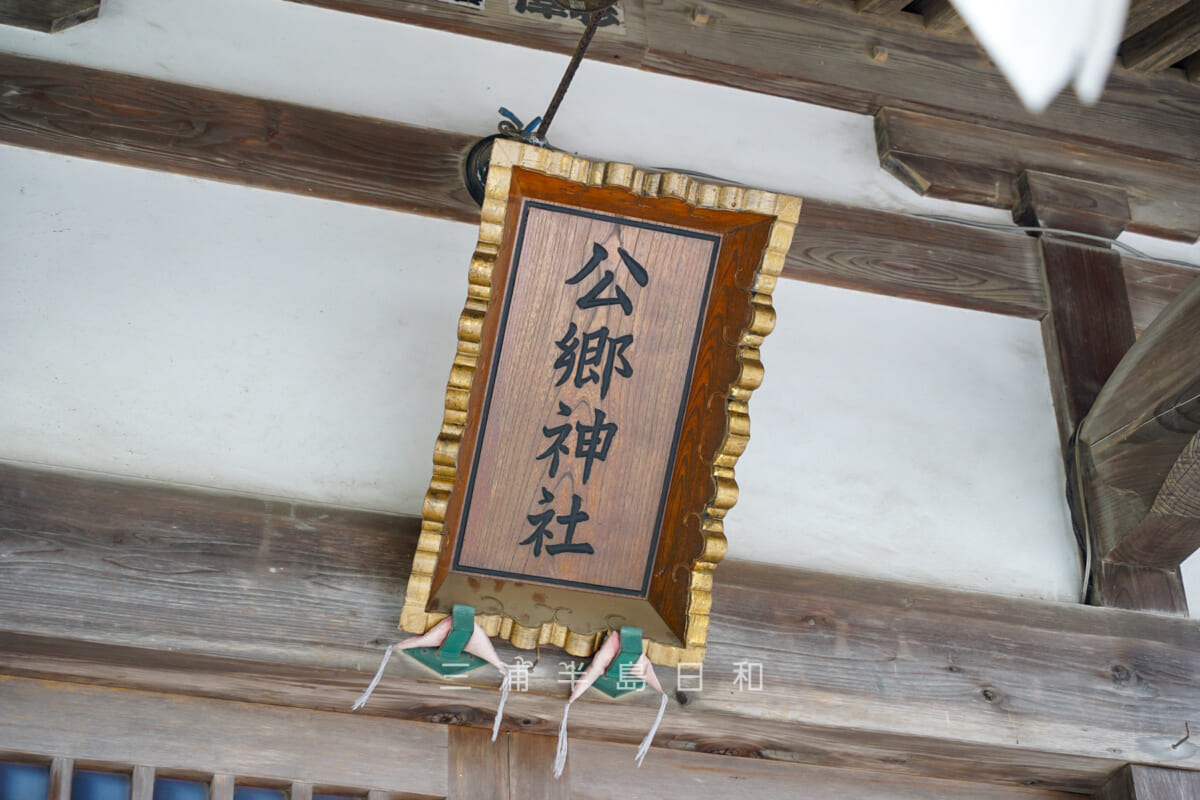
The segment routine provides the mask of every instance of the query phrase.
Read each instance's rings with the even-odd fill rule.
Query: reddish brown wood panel
[[[515,467],[492,456],[516,434],[488,439],[489,405],[496,392],[472,391],[460,453],[481,453],[480,462],[459,471],[446,513],[446,538],[439,555],[430,608],[445,610],[454,602],[468,602],[492,613],[504,613],[528,628],[542,623],[543,609],[565,606],[571,610],[571,630],[584,634],[611,628],[614,618],[645,629],[649,638],[684,641],[690,585],[674,579],[680,568],[690,571],[704,549],[699,515],[713,496],[712,463],[728,428],[724,407],[711,405],[712,397],[724,398],[741,370],[736,338],[752,319],[752,287],[773,220],[758,214],[693,208],[674,198],[638,198],[617,187],[589,187],[515,168],[501,252],[492,275],[493,287],[512,287],[503,303],[493,303],[484,319],[476,387],[500,387],[500,396],[520,400],[522,386],[501,384],[496,358],[505,318],[536,318],[519,277],[512,277],[522,230],[520,222],[530,203],[558,203],[606,217],[595,227],[545,214],[542,226],[533,230],[532,273],[545,283],[543,293],[561,292],[573,301],[579,293],[556,285],[585,263],[599,234],[611,246],[610,258],[616,258],[620,226],[633,227],[626,216],[614,229],[611,217],[624,215],[635,201],[643,222],[707,234],[708,239],[664,233],[651,237],[639,232],[645,252],[631,242],[632,254],[645,270],[648,284],[641,287],[632,272],[620,279],[630,301],[667,304],[667,296],[683,297],[666,282],[660,295],[650,288],[663,259],[698,276],[711,274],[712,288],[693,296],[688,309],[668,308],[669,327],[679,334],[673,342],[659,341],[644,319],[630,329],[645,350],[629,349],[631,362],[640,351],[653,355],[639,367],[656,380],[674,377],[671,396],[624,391],[636,385],[619,380],[610,387],[614,397],[626,396],[626,406],[614,404],[611,419],[624,423],[645,401],[665,412],[640,443],[659,446],[660,465],[672,475],[667,483],[650,471],[651,457],[630,447],[614,459],[617,473],[644,483],[640,490],[619,482],[615,487],[623,515],[579,531],[582,542],[602,525],[597,545],[618,534],[626,541],[612,539],[609,560],[570,558],[562,568],[541,565],[531,550],[514,554],[509,525],[494,528],[510,538],[486,538],[472,531],[467,499],[474,482],[510,474]],[[539,390],[540,401],[511,402],[517,423],[532,441],[519,449],[532,458],[545,449],[542,427],[556,424],[558,396]],[[512,349],[524,354],[536,349],[553,364],[558,339],[580,309],[569,302],[561,307],[570,314],[550,321],[550,327],[513,340]],[[501,515],[527,536],[535,529],[528,524],[544,497],[536,480],[515,494],[512,507]],[[642,606],[597,602],[594,594],[606,588],[612,593],[647,599],[666,631],[647,618]],[[550,236],[555,232],[573,237],[571,265],[559,264]],[[587,385],[588,395],[570,400],[571,414],[585,400],[600,409],[600,385]],[[503,558],[513,569],[484,574],[479,565]],[[603,319],[614,325],[624,311],[609,308]],[[668,363],[685,350],[689,355],[668,374]],[[576,491],[560,492],[561,479],[549,493],[569,498]],[[579,336],[599,323],[593,320],[576,332]],[[508,587],[519,574],[521,586]],[[576,490],[584,488],[580,472]]]
[[[694,349],[702,322],[719,238],[682,229],[666,229],[631,218],[525,204],[519,219],[509,221],[519,242],[507,286],[496,293],[503,322],[493,351],[495,364],[480,417],[482,433],[471,463],[460,467],[471,470],[454,561],[457,572],[643,595],[647,587]]]

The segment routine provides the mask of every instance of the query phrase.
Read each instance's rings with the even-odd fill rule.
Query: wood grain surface
[[[463,188],[459,163],[475,137],[316,110],[18,56],[0,55],[0,142],[107,161],[477,223],[480,213]],[[811,199],[806,200],[785,272],[786,277],[1003,314],[1039,319],[1046,311],[1036,244],[1024,235],[986,230]],[[1145,260],[1131,289],[1131,305],[1141,328],[1196,271]],[[282,138],[269,120],[286,118],[294,125],[293,135]],[[363,146],[337,147],[312,144],[330,141],[336,133]],[[270,116],[277,107],[289,113]]]
[[[436,561],[436,571],[410,578],[405,613],[446,612],[452,603],[472,604],[502,636],[527,649],[552,640],[574,655],[590,655],[606,632],[627,625],[642,628],[652,662],[674,664],[686,649],[689,660],[702,660],[712,569],[725,553],[721,519],[737,498],[732,472],[748,437],[747,400],[762,378],[757,348],[774,325],[769,295],[780,270],[800,201],[733,188],[694,184],[687,177],[663,175],[637,183],[610,178],[582,182],[567,175],[609,175],[610,166],[581,163],[566,169],[524,167],[525,159],[559,159],[543,149],[519,156],[520,146],[506,142],[514,168],[492,165],[508,184],[490,183],[486,209],[506,209],[482,222],[476,270],[487,284],[468,296],[456,362],[464,365],[447,396],[446,431],[436,448],[445,470],[435,474],[423,513],[423,527],[439,537],[423,547]],[[512,273],[531,230],[534,235],[528,280],[541,281],[546,295],[586,298],[561,280],[588,277],[563,268],[549,235],[564,218],[561,212],[542,214],[533,229],[522,223],[540,203],[600,216],[586,227],[568,226],[576,262],[603,257],[599,235],[620,254],[619,236],[628,237],[631,260],[621,284],[629,310],[630,359],[650,350],[650,372],[663,373],[673,350],[687,355],[670,369],[676,386],[633,392],[627,377],[614,373],[611,388],[638,408],[653,409],[660,420],[646,420],[662,442],[658,477],[643,470],[654,465],[650,456],[619,456],[616,476],[620,515],[590,528],[605,527],[601,535],[630,537],[612,564],[572,558],[558,575],[539,565],[533,581],[514,571],[482,573],[489,547],[513,559],[502,538],[504,513],[490,541],[471,533],[471,513],[491,529],[493,485],[515,468],[501,462],[499,441],[514,439],[502,426],[490,449],[492,460],[462,461],[454,454],[488,453],[489,405],[499,392],[517,416],[535,410],[542,421],[591,402],[594,426],[602,387],[567,386],[571,404],[562,406],[552,393],[534,402],[514,375],[496,377],[508,318],[527,320],[546,315],[522,294],[520,268]],[[584,483],[578,468],[556,479],[554,492],[538,481],[523,488],[508,516],[528,536],[538,506],[550,506],[566,483],[572,492]],[[554,365],[557,335],[519,333],[509,350]],[[660,267],[641,259],[642,240],[649,258],[659,249],[674,283],[650,289]],[[478,482],[485,493],[483,514],[466,506]],[[560,580],[582,561],[591,582]],[[520,556],[526,570],[539,559],[531,540]],[[642,552],[635,562],[631,556],[638,542],[629,524],[642,524]],[[650,316],[639,318],[630,297],[647,299]],[[625,570],[625,586],[598,583],[595,575],[607,580]],[[425,630],[428,622],[401,619],[406,630]],[[610,326],[625,311],[606,308],[604,319]],[[551,330],[569,329],[570,315],[552,322]],[[681,287],[689,285],[690,301],[680,310]],[[549,518],[564,525],[575,513],[573,504],[566,515]],[[559,543],[544,542],[547,556],[555,556]],[[537,427],[518,427],[537,443]],[[549,477],[549,464],[526,478]],[[611,175],[635,173],[616,164]],[[464,402],[459,385],[471,387]],[[544,441],[527,453],[533,459]]]
[[[954,117],[1063,141],[1099,144],[1163,160],[1200,158],[1200,143],[1194,135],[1200,116],[1200,94],[1177,76],[1114,69],[1100,104],[1087,108],[1066,91],[1041,115],[1026,111],[996,68],[972,39],[925,27],[929,17],[909,13],[859,14],[850,0],[796,3],[779,0],[716,0],[704,3],[703,23],[697,23],[695,2],[671,0],[644,4],[644,19],[625,36],[600,39],[588,55],[593,59],[863,113],[888,106]],[[300,0],[313,5],[392,19],[557,52],[569,52],[576,40],[556,27],[492,13],[474,14],[440,3],[417,0]],[[1134,18],[1148,26],[1167,13],[1164,2],[1134,4]],[[877,47],[891,56],[883,63],[871,56]]]
[[[0,675],[0,749],[70,757],[77,762],[136,763],[155,768],[219,774],[285,783],[297,779],[316,784],[415,792],[445,796],[447,729],[442,726],[349,715],[130,690],[60,684]]]
[[[1126,226],[1130,231],[1190,242],[1200,236],[1200,200],[1188,188],[1200,180],[1200,162],[1175,163],[1141,155],[1131,149],[1110,149],[1076,140],[1067,141],[896,108],[882,108],[875,116],[876,145],[882,166],[921,195],[1010,209],[1020,206],[1019,177],[1026,171],[1041,172],[1064,179],[1094,183],[1109,189],[1064,190],[1060,179],[1053,188],[1044,184],[1038,198],[1044,223],[1056,219],[1071,230],[1071,218],[1065,210],[1079,208],[1083,196],[1085,204],[1103,203],[1104,209],[1092,209],[1109,218],[1129,217]]]
[[[650,759],[665,749],[874,770],[894,775],[1093,792],[1123,763],[1135,762],[1196,769],[1200,763],[1195,745],[1170,746],[1181,738],[1187,708],[1200,707],[1200,632],[1193,621],[1110,609],[1031,601],[727,561],[716,580],[702,691],[670,705]],[[346,711],[377,668],[382,643],[391,641],[418,529],[412,519],[1,467],[0,476],[0,673],[328,711]],[[450,692],[413,662],[395,657],[363,715],[490,728],[497,700],[495,672],[481,670],[464,680],[471,690]],[[572,741],[602,740],[635,746],[655,715],[656,699],[638,694],[616,703],[585,696],[571,710]],[[530,692],[514,693],[506,710],[505,729],[554,735],[562,712],[561,654],[548,648],[531,672]],[[739,692],[733,682],[740,660],[763,663],[763,692]],[[667,689],[674,694],[674,671],[659,670]]]
[[[1200,424],[1200,354],[1196,353],[1200,335],[1200,283],[1193,283],[1172,303],[1133,346],[1100,393],[1079,434],[1088,484],[1086,497],[1099,554],[1115,562],[1173,570],[1200,542],[1196,528],[1195,473],[1195,437]]]
[[[649,228],[625,217],[595,217],[525,204],[519,225],[520,247],[505,298],[504,322],[482,419],[483,433],[474,463],[466,467],[473,472],[454,567],[456,571],[643,595],[647,589],[691,366],[694,344],[703,320],[718,240],[681,229],[673,231]],[[578,306],[607,277],[610,284],[595,299],[627,299],[630,314],[621,305]],[[574,286],[567,284],[592,260],[595,245],[607,256]],[[645,286],[621,263],[624,251],[644,272]],[[587,518],[577,524],[564,522],[574,508]],[[542,527],[529,521],[550,512],[552,519]],[[573,541],[566,541],[568,523]]]
[[[1200,772],[1157,768],[1138,765],[1129,765],[1118,771],[1095,796],[1097,800],[1183,800],[1200,796]]]

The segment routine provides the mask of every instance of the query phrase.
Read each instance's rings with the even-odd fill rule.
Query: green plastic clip
[[[593,683],[593,687],[614,699],[644,689],[645,682],[632,676],[630,669],[642,655],[642,629],[635,627],[621,627],[620,632],[621,649],[604,674]]]
[[[415,648],[402,651],[433,671],[444,677],[456,676],[468,672],[486,664],[486,661],[463,650],[473,633],[475,612],[474,606],[455,604],[452,613],[452,628],[441,646],[436,649],[431,647]]]

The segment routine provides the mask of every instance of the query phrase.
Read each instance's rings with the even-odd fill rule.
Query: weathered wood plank
[[[650,760],[664,748],[853,767],[916,777],[1094,791],[1122,762],[1198,766],[1196,751],[1175,749],[1183,709],[1200,706],[1200,628],[1187,620],[997,597],[731,562],[716,583],[703,692],[669,708]],[[417,533],[412,519],[79,478],[5,466],[0,478],[0,672],[330,711],[348,709],[378,664],[380,642],[392,640]],[[419,667],[397,657],[362,715],[490,727],[497,700],[495,674],[481,672],[466,681],[470,691],[446,692]],[[585,698],[571,710],[572,739],[636,744],[657,710],[654,697],[636,696],[617,704]],[[559,659],[547,651],[531,675],[530,691],[512,695],[504,728],[553,736],[562,713]],[[737,692],[734,682],[737,661],[763,663],[764,691]],[[670,691],[675,675],[660,673]]]
[[[577,760],[573,752],[560,778],[554,778],[553,771],[557,745],[557,736],[511,733],[508,738],[509,748],[509,796],[514,800],[525,798],[538,798],[542,800],[569,800],[580,797],[580,789],[586,791],[587,785],[580,786],[580,782],[574,778],[575,773],[570,760]],[[616,775],[599,776],[595,783],[603,791],[612,793]],[[603,745],[600,749],[627,751],[626,747],[618,745]],[[736,764],[736,759],[722,759],[723,764],[731,766]],[[661,766],[656,759],[651,768],[656,772]]]
[[[1034,170],[1023,170],[1016,179],[1016,200],[1013,210],[1014,221],[1023,226],[1057,229],[1114,239],[1123,231],[1131,218],[1127,192],[1121,188]]]
[[[580,800],[657,800],[685,795],[690,800],[728,800],[732,798],[752,798],[756,800],[794,800],[798,797],[875,800],[1079,800],[1079,795],[1035,788],[1016,788],[946,781],[926,781],[849,769],[839,769],[746,758],[714,758],[703,754],[677,750],[656,752],[639,768],[633,768],[634,746],[584,741],[572,744],[570,755],[573,766],[570,797]]]
[[[120,689],[60,684],[0,675],[0,749],[52,755],[67,755],[77,761],[128,763],[279,781],[301,780],[308,783],[444,795],[446,791],[445,761],[447,744],[446,727],[363,716],[355,716]],[[213,797],[218,796],[218,781],[214,778]]]
[[[71,800],[71,793],[73,769],[73,758],[60,755],[54,758],[51,764],[49,778],[48,800]],[[16,749],[18,741],[14,740],[7,745],[4,749]]]
[[[966,29],[966,22],[957,12],[949,0],[924,0],[921,6],[922,13],[925,19],[925,26],[930,30],[948,34],[958,33]]]
[[[1027,236],[917,218],[806,198],[783,273],[785,277],[1027,318],[1040,318],[1047,311],[1036,242]]]
[[[1050,312],[1042,322],[1051,379],[1051,391],[1059,423],[1059,431],[1064,453],[1071,451],[1067,444],[1117,365],[1135,340],[1132,317],[1119,255],[1113,250],[1068,242],[1047,236],[1041,239]]]
[[[1119,69],[1109,80],[1101,103],[1085,108],[1066,92],[1041,116],[1025,111],[1003,78],[971,39],[926,30],[916,14],[856,14],[853,2],[806,4],[800,14],[795,3],[784,0],[715,0],[702,4],[710,24],[696,25],[696,4],[687,0],[668,0],[647,6],[645,22],[646,50],[641,56],[617,58],[598,50],[588,54],[599,60],[638,65],[648,70],[865,113],[891,106],[983,122],[1001,128],[1082,143],[1125,148],[1149,158],[1173,157],[1200,158],[1200,143],[1193,134],[1200,122],[1200,96],[1191,88],[1165,76],[1128,73]],[[452,30],[459,33],[566,53],[574,41],[544,43],[546,25],[533,21],[511,22],[502,30],[493,20],[421,0],[301,0],[310,4]],[[871,57],[877,47],[894,56],[884,63]]]
[[[1095,535],[1098,555],[1115,562],[1167,569],[1176,567],[1195,547],[1190,525],[1174,525],[1169,517],[1192,517],[1196,502],[1189,496],[1195,479],[1189,449],[1197,433],[1200,403],[1200,354],[1200,283],[1194,282],[1151,325],[1116,368],[1078,432],[1087,482],[1085,490],[1090,527]],[[1178,471],[1159,505],[1158,498],[1178,463]],[[1159,517],[1145,528],[1138,528],[1151,514]],[[1173,496],[1172,487],[1181,490]]]
[[[1184,448],[1166,476],[1145,518],[1131,530],[1107,556],[1113,561],[1169,569],[1175,568],[1200,547],[1200,434],[1195,434]]]
[[[1200,50],[1200,4],[1190,3],[1181,7],[1125,40],[1120,49],[1121,60],[1125,67],[1139,71],[1159,71],[1167,69],[1179,61]]]
[[[478,220],[478,211],[461,181],[461,160],[475,138],[420,128],[97,70],[0,54],[0,142],[259,187],[470,221]]]
[[[96,18],[100,12],[101,0],[0,0],[0,25],[11,25],[48,33],[55,33]]]
[[[135,765],[132,770],[131,783],[131,795],[130,800],[153,800],[154,790],[155,772],[154,768],[142,765]],[[308,797],[297,797],[293,790],[290,800],[311,800],[311,789]]]
[[[1028,170],[1109,186],[1126,193],[1130,231],[1193,242],[1200,234],[1200,200],[1187,187],[1200,183],[1200,164],[1172,165],[1130,153],[1050,138],[1013,133],[992,127],[886,107],[876,115],[875,132],[881,165],[920,194],[1012,210],[1019,202],[1018,178]],[[1109,200],[1106,213],[1124,213]]]
[[[1131,0],[1127,16],[1123,35],[1123,39],[1127,38],[1151,25],[1186,4],[1190,0]]]
[[[856,0],[855,7],[857,12],[864,13],[886,15],[894,14],[899,12],[912,1],[910,0]]]
[[[226,774],[214,774],[210,782],[210,800],[233,800],[235,785],[235,776]]]
[[[515,14],[507,2],[485,3],[483,9],[423,0],[291,0],[302,4],[473,36],[499,42],[566,54],[573,52],[584,29],[583,25],[553,24],[540,14]],[[646,48],[646,36],[641,0],[621,0],[627,26],[620,32],[600,27],[588,48],[587,58],[633,67],[640,67]]]
[[[1187,800],[1200,796],[1200,772],[1155,768],[1138,765],[1129,765],[1118,771],[1095,796],[1097,800]]]
[[[447,800],[509,800],[518,796],[510,793],[509,778],[509,739],[507,735],[501,736],[497,742],[491,742],[491,732],[487,729],[452,726],[448,728],[447,780],[448,786]],[[538,797],[535,792],[522,797]]]
[[[1122,262],[1135,328],[1140,333],[1167,307],[1172,300],[1200,275],[1195,271],[1123,255]]]

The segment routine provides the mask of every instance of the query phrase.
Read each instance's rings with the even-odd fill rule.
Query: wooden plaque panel
[[[489,635],[501,635],[522,648],[554,642],[574,655],[589,656],[607,631],[629,624],[643,628],[650,658],[661,665],[703,657],[712,569],[724,554],[723,516],[737,498],[732,467],[748,441],[747,397],[762,379],[757,347],[774,324],[770,295],[799,214],[799,199],[752,190],[701,184],[681,175],[646,173],[623,164],[600,164],[514,142],[497,140],[493,153],[467,305],[459,325],[459,349],[448,388],[446,413],[401,625],[409,632],[423,632],[459,602],[475,606]]]

